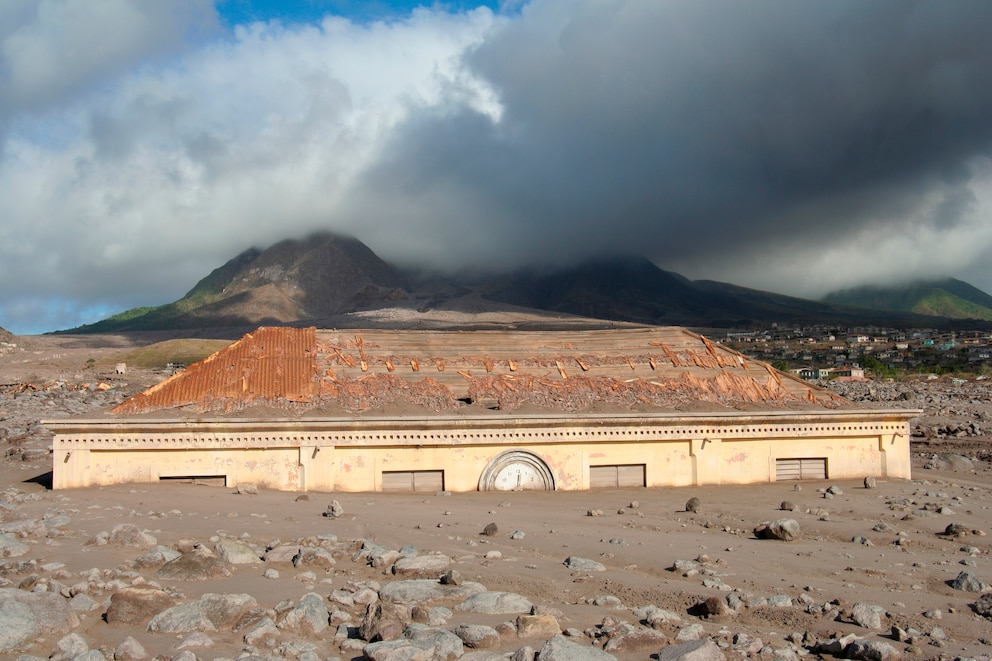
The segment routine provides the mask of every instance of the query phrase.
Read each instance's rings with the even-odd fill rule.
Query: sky
[[[325,229],[356,237],[393,264],[449,271],[566,265],[604,254],[639,254],[679,274],[815,299],[839,288],[951,276],[992,292],[992,2],[985,0],[524,0],[437,2],[330,0],[4,0],[0,5],[0,326],[21,335],[75,327],[132,307],[170,303],[239,252]]]

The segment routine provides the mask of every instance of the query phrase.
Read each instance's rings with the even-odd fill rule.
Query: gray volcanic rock
[[[636,628],[631,631],[626,631],[616,634],[611,634],[603,650],[607,652],[625,653],[646,648],[656,649],[667,642],[667,635],[659,630],[644,628]]]
[[[970,459],[962,455],[954,453],[941,453],[933,456],[924,468],[940,470],[947,470],[959,472],[971,472],[975,470],[974,462]]]
[[[139,661],[148,657],[147,651],[139,642],[131,636],[127,636],[114,650],[114,661]]]
[[[542,661],[616,661],[615,656],[597,648],[587,645],[581,645],[571,641],[560,635],[553,637],[547,641],[538,653],[538,658]]]
[[[229,594],[225,595],[208,593],[196,601],[167,609],[153,617],[147,627],[147,631],[162,633],[187,633],[195,631],[212,631],[232,628],[242,616],[257,605],[255,598],[247,594]]]
[[[548,638],[561,634],[561,627],[557,619],[552,614],[540,614],[526,615],[518,615],[515,623],[518,637],[523,638]]]
[[[329,626],[329,613],[325,605],[323,597],[315,593],[308,593],[301,598],[299,602],[282,617],[278,624],[278,628],[293,631],[298,631],[313,635],[319,634]]]
[[[877,630],[882,628],[882,618],[885,614],[885,609],[880,606],[859,602],[852,605],[851,616],[852,620],[861,627]]]
[[[163,590],[149,586],[133,586],[124,588],[111,595],[110,604],[106,613],[105,618],[108,624],[119,625],[145,624],[156,614],[167,608],[176,605],[177,599]]]
[[[201,581],[219,577],[231,576],[233,572],[229,563],[203,549],[196,549],[168,562],[161,567],[156,574],[160,578],[176,580]]]
[[[366,641],[391,640],[399,638],[411,622],[412,616],[410,608],[402,604],[378,602],[368,605],[362,622],[358,629],[358,635]]]
[[[220,558],[229,563],[234,564],[251,564],[261,562],[258,554],[248,545],[237,540],[224,538],[216,542],[215,550]]]
[[[26,554],[31,548],[12,535],[8,534],[0,534],[0,557],[6,558],[9,557],[17,557]]]
[[[382,586],[379,594],[381,600],[389,602],[413,604],[421,604],[434,601],[454,601],[464,599],[487,590],[484,586],[475,582],[465,582],[459,585],[443,585],[436,581],[427,579],[415,579],[411,580],[394,581]]]
[[[394,640],[376,642],[363,646],[363,654],[374,661],[396,661],[402,659],[408,659],[412,661],[451,661],[464,655],[464,647],[460,638],[454,634],[444,630],[431,628],[415,623],[409,625],[401,637]]]
[[[990,593],[982,596],[975,602],[972,605],[973,610],[979,615],[987,618],[992,619],[992,593]]]
[[[441,576],[451,564],[451,558],[442,554],[433,553],[413,557],[399,558],[393,565],[393,574],[407,578],[435,578]]]
[[[454,629],[454,633],[463,641],[463,644],[471,648],[481,649],[493,647],[499,642],[499,634],[496,629],[490,626],[478,624],[470,624],[464,623],[459,625]]]
[[[883,641],[863,639],[852,642],[845,650],[846,658],[863,661],[886,661],[886,660],[899,657],[902,654],[892,645]]]
[[[119,524],[112,529],[108,535],[107,542],[111,544],[124,546],[145,547],[153,546],[158,543],[154,536],[132,524]]]
[[[992,586],[986,583],[967,571],[961,571],[956,578],[948,582],[949,586],[955,589],[978,594],[991,590]]]
[[[573,571],[605,571],[605,567],[603,564],[596,561],[575,556],[569,556],[564,562],[563,564]]]
[[[267,550],[263,557],[264,561],[268,563],[275,562],[282,562],[291,563],[295,557],[299,554],[302,547],[298,544],[288,544],[286,545],[279,545]]]
[[[533,607],[532,603],[527,599],[519,594],[493,591],[487,591],[472,596],[455,606],[455,610],[489,614],[500,614],[529,613]]]
[[[68,632],[79,624],[79,620],[64,598],[57,594],[28,592],[14,588],[0,588],[0,653],[6,653],[37,637]]]
[[[657,656],[658,661],[725,661],[726,657],[720,649],[711,639],[699,639],[671,645],[661,648]]]
[[[784,541],[792,541],[798,538],[800,532],[800,528],[798,523],[795,519],[783,518],[759,526],[755,528],[754,533],[756,537],[764,539],[772,539]]]

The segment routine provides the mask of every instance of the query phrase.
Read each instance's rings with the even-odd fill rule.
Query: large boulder
[[[533,607],[532,603],[521,595],[513,593],[492,591],[486,591],[472,596],[455,606],[455,610],[487,614],[502,614],[529,613]]]
[[[373,661],[452,661],[464,655],[464,647],[460,638],[451,632],[414,623],[408,626],[401,637],[393,640],[374,642],[363,647],[363,654]]]
[[[79,624],[78,618],[65,599],[58,594],[29,592],[13,588],[0,588],[0,653],[8,653],[21,645],[38,637],[67,633]]]
[[[979,594],[989,591],[992,587],[974,575],[967,571],[961,571],[955,579],[948,581],[949,586],[958,590]]]
[[[570,556],[562,563],[573,571],[605,571],[605,566],[597,561],[583,558],[576,556]]]
[[[393,640],[401,637],[412,619],[411,610],[407,605],[380,601],[368,605],[363,620],[358,629],[359,636],[363,639],[372,642],[383,640]]]
[[[523,638],[541,638],[546,639],[561,634],[561,626],[557,619],[551,614],[538,614],[532,615],[527,614],[523,615],[519,615],[516,620],[516,629],[518,637]]]
[[[726,657],[720,649],[711,639],[698,639],[662,647],[657,656],[658,661],[725,661]]]
[[[4,558],[11,557],[17,557],[26,554],[31,547],[17,539],[14,535],[8,534],[0,534],[0,557]]]
[[[229,563],[204,549],[195,549],[180,556],[164,564],[156,574],[157,578],[190,581],[200,581],[230,576],[234,573]]]
[[[278,624],[278,628],[293,631],[297,631],[313,635],[318,634],[328,627],[329,621],[329,613],[325,605],[323,597],[315,593],[308,593],[302,597],[296,605],[284,614]]]
[[[119,524],[111,530],[107,539],[108,543],[121,546],[142,547],[148,547],[153,546],[157,543],[157,539],[147,531],[143,530],[132,524]]]
[[[111,595],[110,604],[105,616],[106,622],[112,625],[123,625],[146,624],[153,616],[167,608],[176,605],[177,599],[163,590],[149,586],[130,586],[122,589]]]
[[[992,619],[992,593],[990,593],[982,596],[975,602],[972,605],[973,610],[979,615],[987,618]]]
[[[772,539],[784,541],[792,541],[798,538],[800,534],[800,527],[796,519],[784,518],[760,525],[754,529],[754,535],[760,539]]]
[[[851,617],[854,622],[862,627],[875,630],[881,629],[883,625],[882,619],[886,612],[883,607],[862,602],[858,602],[853,605],[851,611]]]
[[[616,661],[616,657],[598,648],[573,642],[563,636],[559,635],[553,637],[546,642],[539,652],[537,657],[542,661]]]
[[[230,629],[250,610],[258,606],[255,598],[247,594],[217,594],[207,593],[194,602],[172,607],[154,616],[147,626],[147,631],[159,633],[188,633],[196,631],[203,632]]]
[[[215,546],[215,550],[218,556],[225,561],[231,564],[251,564],[260,562],[260,558],[253,548],[238,540],[223,538],[218,541]]]
[[[451,563],[450,557],[442,554],[433,553],[417,556],[397,559],[393,565],[393,573],[404,578],[436,578],[442,575]]]
[[[475,582],[465,582],[458,585],[444,585],[435,580],[422,579],[392,581],[382,586],[379,592],[380,599],[387,602],[414,604],[424,604],[436,601],[457,601],[485,591],[485,586]]]

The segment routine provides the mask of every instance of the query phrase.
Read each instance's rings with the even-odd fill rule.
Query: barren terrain
[[[462,638],[466,658],[532,658],[535,649],[542,659],[579,658],[576,651],[607,648],[614,659],[647,659],[689,639],[711,639],[726,658],[788,659],[806,656],[899,654],[915,658],[990,658],[992,622],[972,608],[992,581],[989,532],[992,528],[992,387],[987,382],[835,385],[851,399],[925,409],[914,425],[914,479],[865,485],[859,480],[735,486],[544,493],[394,494],[292,493],[179,483],[106,487],[53,492],[48,486],[50,435],[37,421],[107,407],[163,378],[159,372],[130,370],[123,376],[105,368],[132,349],[162,336],[26,337],[0,357],[0,436],[6,456],[0,464],[1,589],[59,594],[77,620],[59,629],[55,624],[11,648],[6,658],[133,658],[192,659],[274,658],[303,659],[362,659],[366,643],[358,631],[370,600]],[[555,648],[548,628],[531,633],[521,607],[459,610],[465,596],[417,597],[415,605],[391,595],[387,586],[433,571],[417,569],[416,557],[455,571],[452,582],[522,596],[580,648]],[[158,586],[175,604],[200,604],[202,595],[251,595],[235,622],[149,631],[149,621],[167,608],[124,619],[108,612],[118,594],[134,587]],[[200,555],[223,555],[239,543],[251,551],[246,562],[224,562],[226,574],[196,581],[161,573],[168,555],[200,548]],[[801,533],[793,542],[757,538],[753,531],[760,523],[795,518]],[[320,631],[295,624],[310,592],[319,596],[331,625]],[[0,596],[0,647],[20,621],[5,604]],[[447,658],[401,651],[372,648],[375,658]],[[856,652],[849,639],[829,644],[847,634],[885,644]],[[973,577],[972,592],[951,585],[964,571]],[[285,547],[301,550],[297,562],[272,550]],[[565,566],[568,557],[596,562],[583,568]],[[333,500],[340,506],[337,517],[325,516]],[[690,498],[700,499],[697,511],[685,511]]]

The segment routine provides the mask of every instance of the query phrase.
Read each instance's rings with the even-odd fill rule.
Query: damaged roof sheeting
[[[314,402],[318,393],[316,374],[316,333],[314,328],[263,327],[139,394],[129,399],[113,409],[113,413],[135,413],[194,405],[209,409],[225,408],[234,403],[276,402],[283,400],[294,402]]]
[[[126,414],[187,407],[200,411],[225,411],[258,404],[309,408],[332,402],[352,411],[376,409],[395,403],[409,403],[435,411],[449,411],[472,402],[489,402],[489,408],[511,411],[525,405],[551,410],[582,411],[595,405],[626,409],[640,405],[675,411],[700,401],[722,406],[772,409],[798,405],[832,409],[850,404],[841,398],[681,328],[663,327],[582,331],[464,331],[328,330],[264,327],[120,405],[112,412]]]

